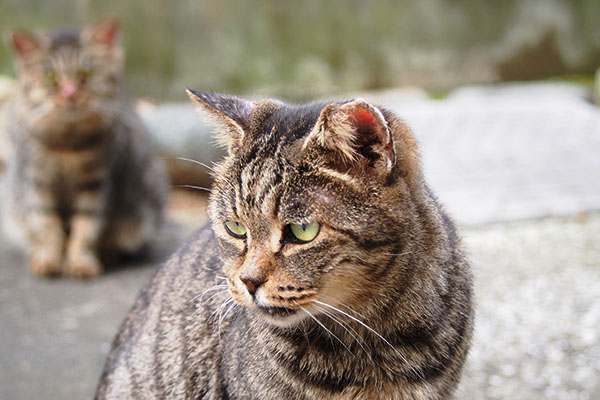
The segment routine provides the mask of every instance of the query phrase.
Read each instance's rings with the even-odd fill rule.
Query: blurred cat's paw
[[[30,258],[30,267],[33,273],[38,276],[47,277],[51,277],[59,275],[61,271],[61,261],[59,258],[50,256],[48,254],[40,253],[33,253]]]
[[[66,260],[63,270],[64,274],[74,278],[87,279],[97,277],[102,271],[102,265],[98,258],[92,255],[79,255],[76,257],[71,257]]]

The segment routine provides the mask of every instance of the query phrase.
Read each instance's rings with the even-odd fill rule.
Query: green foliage
[[[183,99],[185,86],[222,91],[303,99],[334,93],[370,89],[406,84],[418,85],[441,92],[454,85],[467,82],[493,81],[495,74],[482,60],[492,63],[496,53],[495,46],[504,40],[517,15],[517,9],[527,1],[457,0],[452,2],[441,0],[401,1],[387,0],[219,0],[134,0],[128,1],[106,0],[0,0],[0,25],[5,31],[18,26],[33,29],[45,29],[65,24],[80,25],[92,22],[106,15],[119,16],[123,26],[123,38],[127,51],[127,79],[134,94],[161,99]],[[600,44],[592,39],[600,34],[600,2],[593,0],[570,2],[563,0],[562,4],[577,22],[574,40],[594,50],[584,64],[564,73],[591,73],[600,63]],[[0,73],[12,74],[9,51],[4,46],[0,51]]]

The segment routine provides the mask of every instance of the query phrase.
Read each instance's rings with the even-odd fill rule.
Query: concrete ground
[[[600,276],[600,213],[568,218],[550,218],[473,227],[463,230],[463,235],[473,263],[477,305],[476,329],[474,342],[457,399],[522,399],[589,400],[600,399]]]
[[[458,221],[473,262],[478,309],[475,339],[457,399],[600,399],[600,239],[600,112],[586,101],[580,86],[554,84],[467,88],[455,92],[443,101],[433,101],[401,90],[364,95],[397,111],[414,129],[421,144],[425,171],[430,183]],[[91,398],[111,341],[140,287],[146,282],[159,264],[191,230],[205,221],[203,200],[177,192],[172,199],[169,225],[158,239],[150,259],[118,265],[96,280],[85,282],[66,279],[44,280],[30,276],[22,253],[0,239],[0,400],[25,399],[80,399]]]

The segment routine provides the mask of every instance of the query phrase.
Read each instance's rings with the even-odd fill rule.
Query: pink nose
[[[265,277],[257,276],[250,276],[244,275],[246,276],[240,276],[240,280],[244,283],[247,288],[248,291],[251,296],[255,296],[254,295],[259,287],[266,282],[266,278]]]
[[[70,80],[65,80],[61,82],[60,91],[60,96],[66,99],[72,99],[77,92],[78,89],[76,83]]]

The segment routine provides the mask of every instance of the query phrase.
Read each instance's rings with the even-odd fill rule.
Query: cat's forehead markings
[[[60,69],[68,68],[70,66],[81,63],[83,55],[78,49],[69,47],[63,47],[54,52],[52,56],[52,62],[55,68]]]
[[[337,171],[322,167],[322,168],[318,169],[325,174],[330,176],[336,179],[341,180],[354,186],[356,186],[357,182],[350,176],[346,174],[341,173]]]
[[[252,180],[252,168],[250,168],[246,167],[242,172],[241,177],[241,181],[242,185],[240,194],[239,192],[237,196],[241,199],[246,193],[250,193],[251,191],[250,184]]]
[[[276,253],[280,250],[283,231],[281,227],[274,223],[271,226],[270,247],[273,252]]]
[[[274,217],[275,215],[276,198],[279,195],[276,190],[271,189],[268,194],[265,195],[264,199],[260,205],[262,215],[270,217]]]

